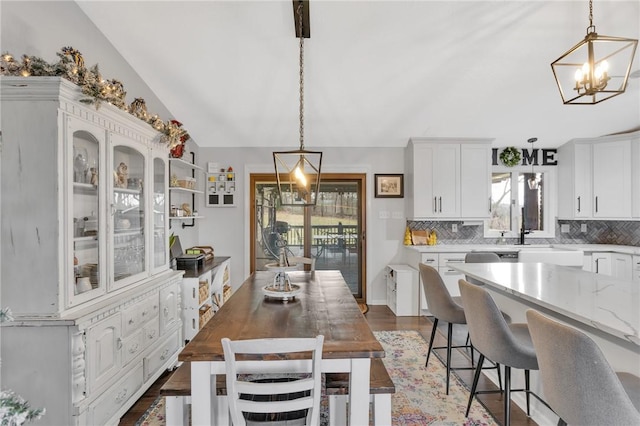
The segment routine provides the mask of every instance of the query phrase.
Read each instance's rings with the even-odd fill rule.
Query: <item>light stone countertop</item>
[[[548,309],[636,345],[640,352],[640,287],[639,283],[584,271],[576,268],[540,263],[483,263],[470,264],[458,263],[448,265],[453,269],[479,280],[490,286],[537,305]]]
[[[534,250],[538,248],[551,248],[563,250],[571,250],[582,251],[586,253],[597,252],[612,252],[636,255],[640,255],[640,247],[633,246],[598,244],[527,244],[526,246],[510,244],[438,244],[433,246],[426,245],[412,246],[405,246],[408,250],[412,250],[423,253],[436,253],[482,251],[501,252],[517,252],[521,250]]]

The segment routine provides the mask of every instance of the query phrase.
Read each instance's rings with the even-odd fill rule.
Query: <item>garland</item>
[[[95,105],[97,110],[102,102],[106,102],[119,108],[150,124],[154,129],[162,133],[162,140],[171,150],[183,144],[191,137],[178,121],[172,120],[164,122],[159,117],[148,113],[144,99],[136,98],[128,107],[125,100],[126,92],[122,83],[115,79],[103,79],[101,75],[97,64],[89,68],[85,67],[84,60],[80,52],[72,47],[63,47],[57,54],[59,60],[54,63],[49,63],[39,57],[23,55],[21,61],[16,60],[10,53],[3,53],[0,57],[0,75],[29,77],[30,76],[56,76],[64,78],[79,86],[83,92],[88,98],[79,100],[82,102]]]
[[[514,147],[506,147],[500,154],[499,158],[504,165],[508,167],[513,167],[519,164],[521,160],[521,154],[519,150]]]

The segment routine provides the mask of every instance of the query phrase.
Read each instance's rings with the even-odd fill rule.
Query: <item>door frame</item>
[[[322,180],[335,180],[346,179],[352,181],[358,181],[360,188],[360,200],[358,213],[360,226],[360,234],[358,240],[359,248],[358,253],[359,271],[361,290],[361,297],[356,297],[357,302],[366,303],[367,297],[366,255],[367,249],[366,236],[367,224],[366,220],[367,214],[367,173],[363,172],[356,173],[348,172],[333,172],[331,173],[322,173]],[[266,180],[273,180],[275,183],[275,173],[253,172],[249,172],[248,186],[249,210],[248,220],[249,232],[249,274],[255,272],[256,265],[255,262],[256,239],[254,222],[256,213],[255,208],[255,183]],[[304,213],[306,226],[310,226],[309,220],[311,213],[306,208]]]

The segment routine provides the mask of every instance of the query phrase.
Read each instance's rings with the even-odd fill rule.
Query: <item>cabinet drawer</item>
[[[422,253],[421,258],[421,263],[437,268],[438,266],[438,259],[439,257],[437,253]]]
[[[141,323],[140,317],[141,307],[141,303],[137,303],[123,310],[122,317],[122,333],[123,337],[127,337],[136,331],[140,329]]]
[[[138,354],[142,353],[145,346],[143,339],[143,330],[141,329],[130,337],[125,340],[123,346],[123,366],[135,359]]]
[[[460,252],[458,253],[440,253],[439,258],[438,267],[447,267],[449,263],[464,263],[466,254],[466,252]]]
[[[115,385],[108,390],[90,406],[92,420],[91,424],[98,425],[108,424],[111,419],[127,402],[136,391],[141,387],[143,382],[142,377],[142,370],[139,368],[135,368]]]
[[[140,312],[140,319],[142,324],[143,324],[158,316],[159,310],[159,299],[157,294],[146,299],[141,303]]]
[[[143,333],[144,347],[146,348],[150,346],[154,342],[158,340],[160,334],[159,329],[159,322],[156,317],[156,320],[150,322],[145,325],[143,329]]]
[[[154,351],[146,357],[144,359],[144,380],[146,381],[173,356],[179,350],[178,332],[176,331],[163,343]]]

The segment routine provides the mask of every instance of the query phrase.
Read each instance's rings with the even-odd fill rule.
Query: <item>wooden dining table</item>
[[[291,283],[300,286],[300,292],[292,299],[285,301],[265,296],[262,289],[273,282],[274,271],[257,271],[248,278],[214,316],[184,348],[179,355],[179,361],[191,362],[191,383],[192,425],[228,425],[228,408],[225,397],[216,396],[216,375],[226,374],[221,339],[227,337],[232,340],[239,340],[263,338],[287,338],[324,336],[322,372],[350,372],[349,393],[349,418],[352,425],[369,425],[369,382],[371,359],[384,357],[384,350],[374,335],[358,306],[340,271],[288,272]],[[311,360],[285,360],[291,367],[292,372],[303,371]]]

